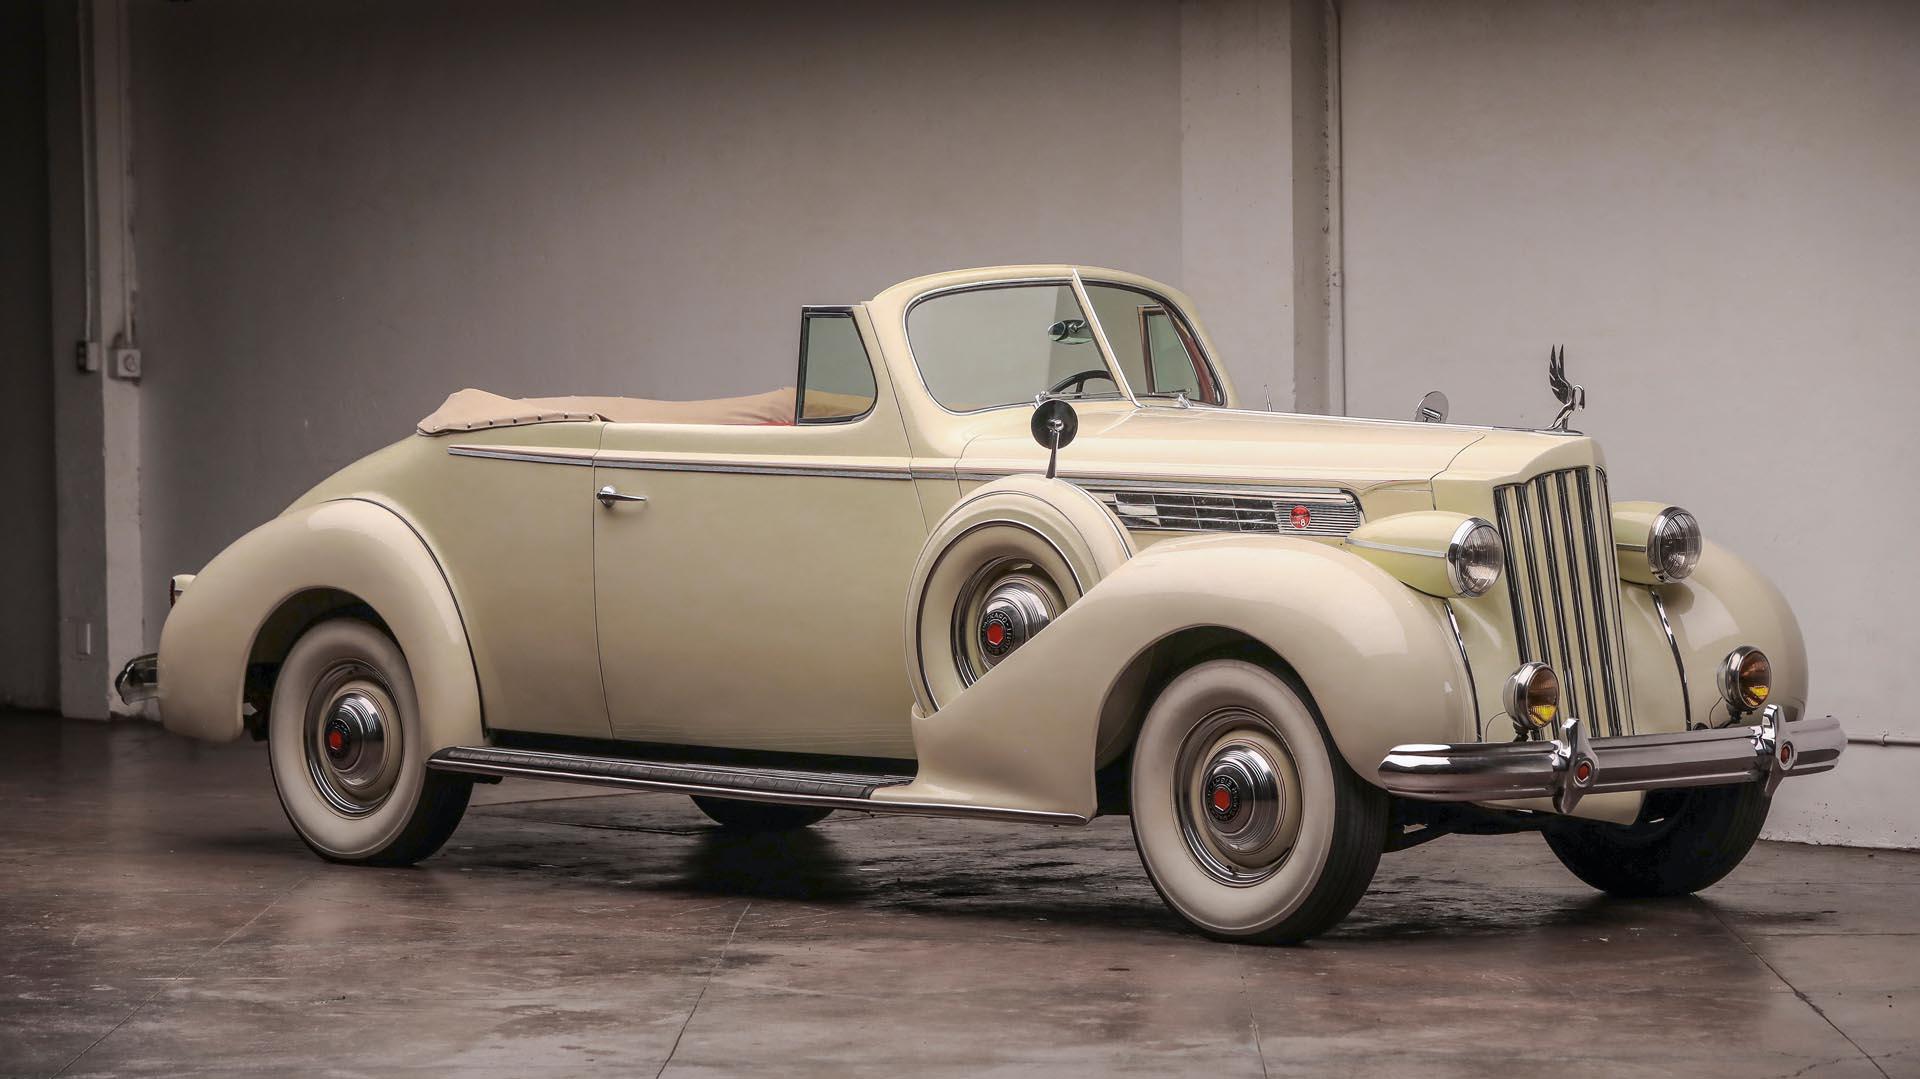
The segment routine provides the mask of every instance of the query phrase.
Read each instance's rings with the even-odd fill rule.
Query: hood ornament
[[[1549,368],[1549,387],[1562,407],[1554,420],[1547,429],[1551,431],[1570,432],[1568,425],[1575,411],[1585,408],[1586,403],[1584,386],[1569,383],[1564,373],[1564,346],[1557,346],[1550,351]]]

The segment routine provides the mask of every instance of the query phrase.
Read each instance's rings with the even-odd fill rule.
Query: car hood
[[[1363,492],[1384,485],[1427,484],[1468,448],[1494,434],[1536,438],[1549,437],[1450,425],[1355,419],[1193,407],[1184,409],[1155,406],[1137,409],[1105,407],[1082,409],[1077,439],[1059,455],[1063,476],[1163,478],[1175,480],[1341,487]],[[1030,411],[1002,409],[965,448],[958,467],[964,472],[1027,471],[1046,458],[1027,430]]]

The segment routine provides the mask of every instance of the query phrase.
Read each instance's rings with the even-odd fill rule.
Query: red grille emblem
[[[1290,519],[1291,526],[1296,530],[1305,530],[1311,522],[1311,516],[1308,507],[1304,505],[1297,505],[1292,508]]]

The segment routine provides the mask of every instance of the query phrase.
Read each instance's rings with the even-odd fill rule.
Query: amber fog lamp
[[[1734,650],[1727,656],[1718,673],[1718,687],[1722,696],[1736,715],[1753,712],[1764,706],[1768,699],[1771,686],[1771,665],[1767,656],[1755,647],[1744,646]]]
[[[1550,667],[1541,662],[1528,662],[1511,676],[1503,690],[1503,703],[1508,714],[1521,730],[1550,727],[1557,719],[1561,693],[1560,680]]]

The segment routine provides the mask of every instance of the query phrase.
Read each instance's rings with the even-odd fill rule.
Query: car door
[[[609,423],[595,462],[595,485],[606,498],[595,514],[594,567],[602,674],[612,728],[619,738],[650,743],[903,758],[912,756],[903,626],[904,592],[926,530],[910,474],[906,434],[861,308],[807,308],[803,313],[796,421],[780,425]]]

